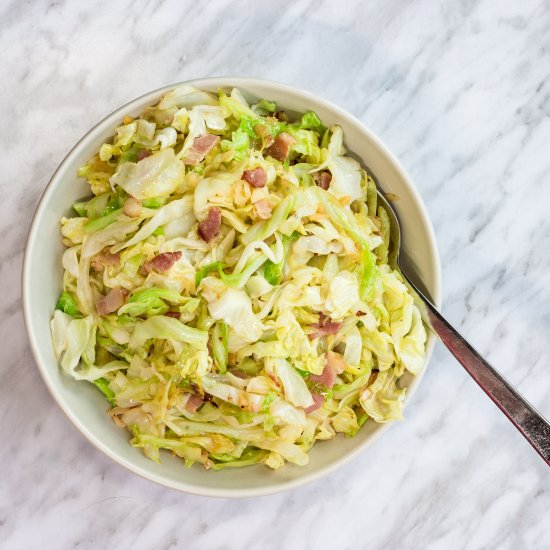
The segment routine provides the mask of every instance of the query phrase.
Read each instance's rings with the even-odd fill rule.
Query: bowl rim
[[[168,488],[199,496],[223,498],[244,498],[270,495],[294,489],[317,480],[333,472],[354,459],[390,428],[393,423],[383,424],[368,438],[342,457],[312,473],[273,486],[242,489],[227,489],[202,487],[179,481],[168,480],[163,475],[148,471],[121,456],[88,431],[87,427],[74,415],[71,408],[65,403],[62,391],[55,386],[42,362],[40,351],[30,321],[32,310],[29,299],[30,287],[30,250],[37,237],[39,222],[43,216],[47,199],[58,183],[58,177],[75,152],[86,142],[96,129],[109,120],[114,119],[147,100],[152,102],[163,93],[181,85],[188,84],[198,87],[215,86],[222,88],[245,88],[261,85],[273,87],[283,93],[297,94],[306,101],[312,101],[335,113],[347,122],[361,130],[386,156],[406,185],[414,200],[426,227],[430,255],[434,264],[434,281],[430,293],[436,306],[441,308],[441,264],[434,229],[426,207],[417,188],[399,161],[382,140],[356,117],[328,100],[301,88],[268,79],[248,77],[215,77],[197,78],[169,84],[143,94],[127,102],[104,117],[84,134],[68,152],[53,173],[40,197],[31,222],[24,248],[23,268],[21,274],[22,305],[26,331],[35,363],[53,399],[73,424],[94,446],[120,465],[143,478]],[[428,335],[425,364],[421,372],[414,379],[414,384],[407,386],[406,404],[411,399],[418,387],[430,361],[435,343],[434,335]]]

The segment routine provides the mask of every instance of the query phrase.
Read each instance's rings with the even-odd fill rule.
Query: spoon
[[[383,194],[378,190],[378,201],[386,210],[390,219],[391,237],[391,246],[389,258],[390,265],[397,268],[416,294],[419,302],[421,315],[427,326],[433,331],[483,390],[509,419],[550,467],[550,423],[539,413],[508,383],[506,379],[475,350],[442,315],[425,295],[403,270],[400,262],[401,230],[397,215],[393,207]]]

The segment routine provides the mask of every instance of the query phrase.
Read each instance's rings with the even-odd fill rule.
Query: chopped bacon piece
[[[137,156],[137,160],[140,161],[147,157],[151,155],[153,153],[149,150],[145,149],[142,149],[138,151]]]
[[[291,135],[285,132],[281,132],[276,138],[273,144],[265,150],[266,154],[282,162],[286,160],[290,151],[290,147],[296,142],[295,138]]]
[[[186,410],[193,414],[197,411],[204,402],[204,399],[200,396],[196,394],[190,394],[190,395],[185,405]]]
[[[207,218],[199,223],[198,232],[202,239],[209,243],[218,233],[221,225],[221,212],[219,208],[215,207],[209,208]]]
[[[273,207],[269,201],[265,199],[260,199],[253,203],[254,210],[258,218],[263,219],[270,219]]]
[[[252,170],[246,170],[243,172],[242,179],[248,182],[252,186],[257,188],[261,188],[265,186],[267,181],[267,174],[262,167],[258,167]]]
[[[105,267],[118,265],[120,262],[120,253],[112,254],[106,251],[98,254],[92,258],[91,263],[91,267],[97,272],[104,272]]]
[[[310,381],[316,384],[322,384],[328,388],[332,388],[334,384],[336,376],[336,373],[329,364],[327,361],[322,373],[319,375],[311,375],[309,378]]]
[[[130,196],[126,200],[123,207],[123,213],[130,217],[139,217],[142,212],[141,202],[134,197]]]
[[[316,185],[320,187],[325,190],[328,190],[332,179],[332,174],[328,171],[322,171],[320,172],[315,172],[313,175],[313,179]]]
[[[308,414],[320,408],[323,404],[325,400],[326,399],[322,396],[316,393],[312,393],[313,401],[314,399],[314,404],[304,409],[307,415]]]
[[[181,314],[178,312],[173,311],[169,311],[165,313],[165,316],[170,317],[177,319],[179,319]]]
[[[344,371],[345,367],[345,363],[342,355],[336,352],[330,351],[326,354],[326,363],[322,373],[319,375],[310,375],[309,380],[316,384],[322,384],[328,388],[332,388],[335,382],[336,376]]]
[[[319,322],[311,325],[310,326],[319,330],[309,334],[309,338],[314,339],[326,335],[331,335],[336,334],[340,329],[343,323],[339,322],[335,322],[321,312],[319,315]]]
[[[216,135],[210,134],[206,134],[195,138],[193,144],[192,149],[206,156],[214,147],[220,139],[220,137]]]
[[[183,159],[183,163],[190,165],[198,165],[220,140],[219,136],[211,134],[204,134],[206,135],[195,137],[194,139],[192,147],[187,151]]]
[[[147,274],[153,270],[163,273],[169,270],[174,264],[177,261],[182,257],[182,251],[177,251],[175,252],[170,252],[162,253],[156,256],[149,261],[144,264],[141,269],[142,273]]]
[[[120,287],[116,287],[111,290],[97,302],[96,307],[97,313],[100,315],[105,315],[113,312],[119,309],[124,304],[126,295],[128,294],[128,291]]]

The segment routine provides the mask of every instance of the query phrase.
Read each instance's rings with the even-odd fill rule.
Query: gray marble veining
[[[54,403],[35,369],[23,327],[19,282],[24,244],[32,214],[50,175],[74,142],[101,118],[129,99],[167,83],[209,75],[260,76],[307,88],[354,113],[392,148],[417,184],[434,222],[443,263],[444,311],[472,341],[546,416],[550,416],[550,31],[550,10],[546,1],[453,1],[322,2],[184,1],[58,2],[4,0],[0,6],[0,143],[3,163],[0,178],[0,288],[4,288],[0,320],[0,339],[4,347],[0,384],[0,547],[5,548],[170,548],[417,549],[545,549],[550,547],[550,493],[548,468],[442,347],[437,349],[421,386],[407,411],[407,421],[395,426],[364,455],[325,479],[284,495],[232,502],[187,496],[151,484],[122,469],[86,442]]]

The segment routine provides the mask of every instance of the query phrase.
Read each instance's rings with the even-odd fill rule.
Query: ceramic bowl
[[[53,397],[76,427],[98,448],[124,467],[150,480],[172,488],[195,494],[222,497],[240,497],[264,495],[290,489],[319,478],[341,466],[368,447],[389,426],[368,422],[355,438],[343,438],[317,443],[310,453],[310,463],[304,467],[289,465],[274,472],[262,465],[216,472],[204,470],[201,466],[185,468],[180,460],[165,452],[160,465],[146,458],[139,450],[128,445],[129,433],[115,426],[106,413],[109,405],[93,385],[73,380],[60,372],[52,347],[49,324],[61,289],[62,277],[61,259],[64,248],[61,241],[59,219],[70,214],[73,202],[89,194],[88,184],[76,176],[78,167],[84,164],[115,131],[124,115],[138,115],[146,106],[154,104],[163,93],[177,85],[170,85],[137,98],[109,115],[83,137],[68,154],[52,177],[38,205],[30,231],[25,254],[22,286],[25,320],[31,346],[39,370]],[[215,91],[219,88],[238,87],[249,100],[264,98],[276,101],[284,110],[299,112],[314,110],[327,125],[337,124],[343,127],[346,146],[371,172],[382,189],[400,197],[396,204],[403,230],[403,246],[416,277],[421,280],[436,304],[440,304],[440,266],[434,233],[423,202],[409,177],[381,140],[352,116],[336,106],[307,92],[274,82],[247,78],[210,78],[189,82],[194,86]],[[409,376],[404,381],[408,387],[407,400],[411,398],[421,378]],[[435,342],[431,335],[428,342],[428,360]]]

